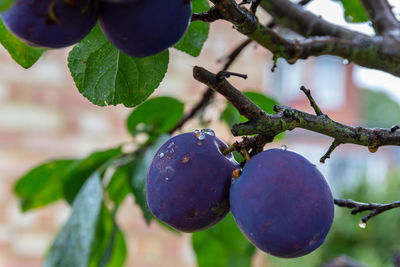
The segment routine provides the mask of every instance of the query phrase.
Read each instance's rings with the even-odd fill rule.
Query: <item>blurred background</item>
[[[63,201],[38,210],[21,213],[17,197],[13,194],[13,185],[18,178],[33,167],[51,158],[70,158],[83,157],[96,150],[105,149],[132,140],[125,127],[125,121],[132,109],[121,107],[97,107],[84,98],[75,87],[67,67],[68,50],[55,50],[46,52],[32,68],[26,70],[14,63],[6,51],[1,47],[0,52],[0,266],[13,267],[29,267],[40,266],[42,258],[52,242],[58,230],[66,221],[70,212],[69,206]],[[243,52],[230,70],[248,74],[249,78],[245,80],[233,77],[229,79],[237,88],[259,92],[273,98],[279,102],[312,113],[309,103],[299,88],[303,85],[310,89],[321,109],[333,119],[346,124],[373,127],[389,127],[400,122],[400,79],[381,72],[363,69],[339,58],[326,56],[307,60],[291,65],[279,60],[275,71],[271,73],[272,54],[251,43]],[[341,145],[323,165],[318,160],[326,151],[332,142],[331,138],[306,131],[295,130],[286,134],[285,138],[266,146],[269,148],[284,145],[308,158],[324,173],[336,197],[343,197],[365,202],[388,202],[399,200],[400,178],[400,150],[395,147],[384,147],[374,154],[369,153],[367,148],[353,145]],[[309,255],[298,259],[286,260],[276,258],[257,251],[252,260],[252,266],[317,266],[345,253],[366,266],[393,266],[393,254],[400,249],[400,210],[389,211],[371,220],[365,229],[358,227],[361,215],[353,216],[345,209],[336,207],[333,227],[322,247]],[[118,222],[125,234],[129,253],[126,266],[197,266],[196,257],[193,251],[190,235],[169,232],[155,223],[147,226],[131,194],[118,213]],[[216,22],[211,25],[210,35],[199,58],[192,58],[171,48],[169,70],[164,80],[153,96],[174,96],[185,102],[187,109],[199,100],[205,88],[192,78],[191,72],[193,65],[200,65],[216,72],[222,67],[217,62],[244,40],[228,23]],[[220,137],[228,143],[234,142],[227,126],[219,121],[219,113],[224,108],[225,100],[218,96],[203,116]],[[341,7],[335,1],[313,1],[308,8],[329,19],[334,17],[335,23],[344,24]],[[199,127],[198,121],[193,120],[184,127],[184,131],[191,131]],[[371,25],[361,24],[354,27],[367,33],[372,33]],[[260,14],[261,18],[268,19],[265,15]]]

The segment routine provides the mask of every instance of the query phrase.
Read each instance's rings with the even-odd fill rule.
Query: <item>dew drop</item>
[[[164,153],[161,152],[159,155],[159,158],[163,158],[164,157]]]
[[[202,132],[196,137],[200,140],[205,140],[206,137],[204,133]]]
[[[342,64],[346,65],[349,64],[349,60],[347,59],[343,59]]]
[[[166,147],[169,148],[170,148],[176,144],[173,142],[172,142]]]
[[[365,229],[366,227],[366,223],[362,221],[360,221],[359,226],[360,228]]]
[[[169,177],[166,177],[165,180],[168,181],[169,179]]]
[[[212,135],[210,136],[215,136],[215,132],[211,129],[202,129],[201,132],[205,134]]]
[[[287,145],[283,144],[281,147],[282,150],[286,151],[287,149]]]

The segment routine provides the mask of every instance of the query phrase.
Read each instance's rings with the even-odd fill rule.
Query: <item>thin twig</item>
[[[341,143],[335,140],[334,140],[328,150],[325,154],[325,155],[320,158],[320,162],[323,163],[325,163],[325,160],[329,158],[330,158],[331,153],[333,152],[335,148],[339,146]]]
[[[318,116],[324,115],[319,107],[316,103],[316,102],[313,98],[309,89],[307,89],[303,86],[302,85],[300,89],[304,92],[308,99],[312,108],[313,108],[316,113],[317,117]]]
[[[378,215],[379,214],[392,209],[400,207],[400,201],[393,202],[385,204],[373,203],[368,203],[358,202],[351,199],[341,199],[335,198],[334,201],[335,205],[339,206],[340,207],[345,207],[351,209],[351,214],[354,215],[364,211],[371,211],[370,213],[366,215],[361,218],[361,222],[365,224],[370,219]]]

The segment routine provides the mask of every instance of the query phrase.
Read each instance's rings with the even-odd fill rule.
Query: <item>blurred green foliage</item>
[[[382,127],[386,128],[391,126],[400,122],[400,107],[398,103],[390,98],[388,95],[382,92],[378,92],[369,90],[361,90],[362,109],[361,113],[363,125],[367,127]]]

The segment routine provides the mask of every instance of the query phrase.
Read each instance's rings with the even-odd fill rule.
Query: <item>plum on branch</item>
[[[230,194],[230,203],[233,215],[241,231],[255,246],[264,251],[275,256],[287,258],[299,257],[310,253],[322,244],[333,222],[334,210],[334,202],[329,186],[322,175],[313,164],[297,153],[281,149],[270,149],[253,156],[246,164],[240,177],[232,183]]]
[[[155,155],[148,171],[147,184],[147,200],[150,210],[157,218],[176,229],[185,232],[193,232],[205,229],[219,222],[229,211],[229,190],[232,178],[232,172],[239,168],[239,164],[234,160],[232,154],[223,155],[222,151],[226,149],[227,145],[214,135],[212,130],[197,131],[190,133],[186,133],[173,137],[162,146]]]

